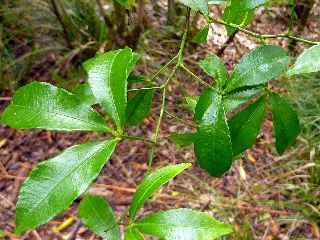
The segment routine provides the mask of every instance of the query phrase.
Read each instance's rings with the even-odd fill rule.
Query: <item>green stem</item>
[[[320,42],[319,41],[315,41],[309,40],[299,37],[291,35],[287,33],[275,34],[261,34],[248,30],[244,28],[239,25],[231,23],[228,23],[222,20],[213,18],[212,17],[208,17],[207,20],[210,23],[215,23],[231,27],[247,34],[256,38],[261,39],[281,38],[285,38],[294,40],[300,42],[312,45],[316,45],[320,44]]]
[[[153,75],[150,79],[151,82],[153,80],[164,71],[178,58],[178,54],[176,55],[168,62]]]
[[[194,73],[188,68],[183,64],[181,64],[180,67],[185,71],[196,80],[200,83],[204,85],[209,88],[214,89],[213,86],[212,86],[208,83],[203,80]]]
[[[152,144],[154,144],[154,141],[143,137],[137,136],[126,135],[122,135],[121,137],[122,139],[133,140],[137,140]]]
[[[158,142],[162,120],[164,115],[166,104],[166,100],[167,88],[170,82],[175,75],[179,66],[183,63],[183,54],[187,38],[187,35],[189,31],[190,12],[189,8],[188,11],[186,25],[185,31],[183,35],[179,49],[178,54],[172,59],[161,69],[155,74],[153,78],[154,78],[158,75],[165,69],[177,58],[178,58],[177,63],[170,74],[165,82],[162,86],[162,101],[161,106],[160,113],[155,130],[153,137],[153,142],[154,142],[149,152],[148,163],[148,172],[150,172],[154,158],[155,148]]]
[[[160,89],[163,89],[163,85],[159,86],[149,87],[139,88],[129,89],[128,92],[132,92],[136,91],[145,90]]]
[[[175,119],[179,122],[180,122],[185,125],[193,128],[197,128],[197,126],[193,124],[188,122],[174,114],[169,112],[170,111],[165,110],[165,113],[169,116]]]

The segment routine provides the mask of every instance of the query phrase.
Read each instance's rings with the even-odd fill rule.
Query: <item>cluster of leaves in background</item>
[[[124,48],[97,55],[83,64],[88,74],[88,82],[78,87],[73,93],[46,83],[33,82],[19,89],[15,94],[10,104],[1,116],[1,121],[13,128],[38,128],[59,131],[92,131],[111,134],[111,138],[73,146],[54,158],[41,163],[32,171],[20,190],[16,210],[16,233],[20,234],[47,222],[71,205],[73,201],[86,191],[110,158],[119,142],[130,137],[125,134],[125,127],[138,125],[149,115],[155,86],[150,82],[145,83],[147,87],[139,90],[128,100],[128,83],[138,81],[139,77],[130,75],[140,57],[129,48]],[[210,86],[199,96],[188,97],[189,109],[193,111],[197,132],[181,134],[177,133],[168,138],[182,146],[193,144],[198,163],[204,169],[213,176],[220,177],[231,167],[233,160],[254,144],[260,131],[268,104],[271,108],[277,150],[280,155],[294,142],[300,131],[298,116],[285,98],[269,89],[268,82],[287,72],[288,76],[320,71],[320,49],[318,45],[306,50],[289,70],[289,56],[280,46],[264,45],[244,56],[236,66],[230,76],[220,58],[212,54],[198,64],[216,83]],[[142,232],[162,239],[173,240],[180,239],[193,240],[215,239],[233,232],[230,225],[219,222],[207,214],[188,209],[177,209],[159,212],[137,218],[138,211],[149,198],[162,186],[190,166],[190,164],[179,164],[165,167],[147,175],[137,189],[128,211],[128,223],[126,227],[125,240],[143,239]],[[106,239],[120,239],[119,223],[116,219],[110,206],[102,197],[86,195],[79,206],[79,215],[82,220],[92,231]],[[247,19],[252,10],[265,1],[243,1],[244,5],[238,6],[236,1],[230,1],[225,15],[248,10],[248,14],[241,14]],[[209,14],[207,0],[180,0],[194,11],[200,11],[207,19]],[[184,67],[181,52],[180,48],[177,67]],[[126,8],[131,7],[132,1],[119,1]],[[100,105],[104,114],[99,113],[93,107],[96,103]],[[245,26],[248,21],[243,20],[237,24]]]
[[[200,166],[205,169],[213,176],[220,176],[226,172],[231,166],[232,160],[249,148],[254,144],[259,133],[265,114],[267,99],[271,102],[276,140],[276,147],[279,154],[282,154],[286,148],[294,142],[300,131],[299,122],[296,114],[289,104],[279,95],[268,90],[268,82],[286,71],[289,63],[289,59],[285,51],[279,47],[270,45],[266,45],[256,49],[241,59],[230,76],[223,64],[217,56],[212,55],[200,62],[200,67],[208,74],[216,80],[215,86],[207,90],[199,97],[192,97],[196,103],[194,108],[195,118],[198,128],[198,132],[189,138],[188,143],[194,143],[195,151]],[[228,119],[226,115],[233,112],[241,105],[249,102],[248,106],[232,115],[232,117]],[[186,137],[185,134],[180,135],[175,134],[172,140],[177,140],[181,143]]]

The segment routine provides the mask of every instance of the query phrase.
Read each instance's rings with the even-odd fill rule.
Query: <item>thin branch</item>
[[[228,23],[222,20],[213,18],[212,17],[208,17],[207,20],[210,23],[215,23],[231,27],[247,34],[256,38],[261,39],[281,38],[285,38],[290,39],[307,44],[313,45],[317,45],[320,44],[320,42],[318,41],[314,41],[305,39],[301,37],[290,35],[289,33],[273,34],[261,34],[248,30],[244,28],[239,25],[231,23]]]
[[[153,80],[164,71],[178,58],[178,54],[176,55],[168,62],[153,75],[150,79],[151,82]]]
[[[129,89],[128,92],[132,92],[137,91],[146,90],[159,89],[163,89],[164,86],[162,84],[161,86],[147,87],[139,88]]]
[[[167,88],[170,82],[175,75],[179,66],[182,64],[183,60],[183,54],[187,38],[187,35],[189,31],[190,13],[191,9],[188,9],[188,11],[185,30],[183,35],[179,49],[178,54],[166,64],[163,68],[166,69],[177,57],[177,63],[173,69],[171,73],[163,85],[162,94],[162,100],[160,112],[160,116],[159,116],[155,130],[153,137],[154,144],[152,146],[149,152],[148,165],[148,172],[150,172],[154,158],[155,148],[158,142],[162,120],[164,115],[166,104],[166,98]],[[160,73],[162,69],[161,69],[153,76],[156,76]]]
[[[124,135],[120,137],[123,139],[132,140],[136,140],[145,141],[143,142],[154,144],[154,141],[151,140],[143,137],[138,136]]]
[[[170,111],[165,110],[165,113],[169,116],[175,119],[179,122],[180,122],[185,125],[193,128],[197,128],[198,127],[194,124],[188,122],[174,114],[169,112]]]
[[[196,80],[200,83],[204,85],[209,88],[214,89],[213,86],[212,86],[208,83],[203,80],[194,73],[187,67],[183,64],[181,64],[180,67],[185,71]]]

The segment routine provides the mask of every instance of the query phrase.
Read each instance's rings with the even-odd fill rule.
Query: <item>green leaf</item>
[[[244,28],[248,26],[252,21],[254,16],[254,11],[249,9],[242,8],[242,1],[236,0],[231,0],[230,4],[225,8],[223,15],[223,20],[228,23],[231,23],[236,24]],[[236,32],[236,28],[230,27],[231,26],[226,26],[226,31],[227,29],[228,36],[230,36]]]
[[[210,76],[217,82],[218,88],[218,89],[222,90],[227,81],[229,76],[224,64],[223,63],[218,56],[217,56],[213,54],[207,57],[199,63],[200,67]]]
[[[298,57],[295,63],[291,69],[289,69],[288,74],[290,76],[294,75],[301,74],[316,72],[320,71],[320,45],[317,45],[305,50],[304,50],[302,54]]]
[[[138,211],[146,200],[152,196],[160,187],[172,179],[183,171],[191,166],[191,164],[187,163],[181,163],[183,164],[172,165],[165,167],[162,168],[150,174],[146,177],[138,187],[133,197],[129,210],[129,216],[132,221],[135,217]]]
[[[250,147],[255,143],[261,127],[265,114],[266,101],[264,96],[243,110],[239,112],[229,120],[229,124],[232,142],[234,156],[238,155]]]
[[[262,91],[262,89],[260,88],[253,88],[255,89],[250,89],[242,91],[239,91],[231,94],[225,95],[223,98],[223,102],[226,113],[232,111],[241,105],[245,103],[252,98]]]
[[[201,44],[205,42],[206,42],[208,35],[209,30],[209,26],[208,25],[206,26],[202,29],[192,38],[192,42],[199,44]]]
[[[209,0],[208,3],[210,5],[218,5],[225,4],[227,0]]]
[[[4,231],[5,230],[1,230],[0,228],[0,238],[4,238],[6,235]]]
[[[10,105],[6,109],[2,115],[2,122],[13,128],[23,128],[27,129],[32,128],[42,128],[50,130],[71,131],[75,130],[90,131],[99,131],[112,132],[112,130],[106,126],[106,124],[102,116],[93,110],[90,105],[82,102],[79,98],[63,89],[61,89],[47,83],[33,82],[19,89],[14,95]]]
[[[186,104],[186,108],[190,111],[194,113],[195,113],[196,106],[199,99],[199,96],[187,96],[186,98],[185,96]]]
[[[88,74],[88,81],[94,95],[98,102],[102,105],[103,109],[107,112],[117,125],[118,130],[122,130],[124,126],[126,118],[127,96],[127,80],[134,62],[134,57],[131,49],[127,48],[113,51],[98,55],[84,63],[84,67]]]
[[[176,133],[178,134],[173,134],[169,136],[168,135],[168,139],[176,144],[180,147],[184,147],[190,145],[194,143],[196,135],[196,133],[181,133],[183,134]]]
[[[296,139],[300,132],[300,127],[299,120],[297,114],[288,103],[285,99],[281,98],[279,94],[273,93],[269,96],[271,97],[272,113],[273,125],[275,133],[276,141],[276,148],[279,154],[283,154],[286,148],[294,143]]]
[[[78,85],[73,92],[76,96],[77,97],[81,100],[81,102],[85,103],[89,105],[93,105],[98,103],[95,98],[90,87],[88,83],[85,83]]]
[[[222,223],[216,220],[208,214],[196,211],[189,209],[173,209],[175,210],[163,211],[151,214],[145,217],[136,224],[136,225],[140,231],[165,240],[212,240],[227,235],[233,232],[233,229],[231,225]]]
[[[133,227],[128,227],[126,232],[125,235],[125,240],[144,240],[144,238],[142,234],[141,234],[137,228]]]
[[[91,183],[98,175],[104,165],[108,160],[112,154],[119,140],[116,139],[112,140],[91,142],[74,146],[66,150],[60,155],[50,160],[40,163],[31,173],[22,186],[19,195],[16,207],[16,233],[20,234],[25,231],[36,227],[48,221],[64,210],[80,195],[88,188]]]
[[[149,116],[151,111],[152,103],[154,92],[154,90],[140,90],[129,100],[127,108],[127,122],[129,126],[135,126],[141,123],[145,118]]]
[[[142,83],[146,81],[145,77],[141,75],[129,74],[131,75],[127,78],[129,79],[127,80],[129,84],[138,83]]]
[[[209,15],[208,2],[207,0],[179,0],[179,2],[180,2],[186,6],[191,8],[192,10],[196,11],[200,11],[201,13],[205,15]]]
[[[254,50],[248,54],[244,56],[236,66],[234,70],[230,80],[227,84],[226,89],[227,92],[230,92],[238,88],[254,86],[258,85],[263,84],[277,77],[287,70],[289,62],[289,58],[286,52],[283,48],[277,46],[269,45],[264,45]]]
[[[79,217],[84,224],[91,230],[99,236],[107,240],[120,240],[120,230],[116,220],[112,209],[108,203],[106,202],[104,198],[97,196],[90,195],[86,195],[81,202],[78,208]]]
[[[221,103],[221,97],[216,91],[209,89],[205,91],[204,91],[202,95],[200,96],[196,106],[195,113],[195,120],[200,124],[211,124],[215,122],[217,113],[218,113],[218,108],[220,107]]]
[[[253,10],[258,7],[264,5],[266,2],[266,0],[231,0],[231,4],[235,5],[234,6],[238,11]]]
[[[233,154],[232,151],[232,146],[229,129],[221,97],[215,92],[211,90],[207,90],[200,98],[196,108],[196,120],[200,123],[194,145],[195,153],[200,167],[208,171],[212,176],[219,177],[225,173],[231,167]]]
[[[127,9],[131,9],[134,5],[135,4],[135,0],[116,0],[117,2]]]

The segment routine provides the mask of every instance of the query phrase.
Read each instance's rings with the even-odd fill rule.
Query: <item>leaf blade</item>
[[[79,84],[74,90],[73,92],[76,96],[77,97],[83,102],[87,103],[89,105],[93,105],[98,103],[93,94],[89,84],[87,83],[82,83],[84,84]]]
[[[127,81],[129,74],[132,69],[134,61],[134,56],[130,48],[125,48],[97,55],[97,56],[86,61],[83,65],[88,74],[88,81],[95,97],[102,107],[111,117],[117,126],[118,130],[122,130],[124,127],[126,117],[127,95]]]
[[[129,210],[129,217],[132,221],[134,219],[139,209],[147,199],[163,185],[183,171],[191,166],[191,164],[187,163],[182,163],[184,164],[171,165],[160,169],[148,175],[142,182],[138,187],[133,197]]]
[[[244,56],[236,66],[234,70],[230,80],[227,84],[226,89],[227,92],[230,92],[238,88],[254,86],[258,85],[263,84],[277,77],[281,74],[285,72],[288,66],[289,62],[289,58],[287,54],[281,47],[270,45],[264,45],[264,46],[257,48],[248,54]]]
[[[266,103],[265,97],[263,96],[252,104],[243,110],[238,113],[229,120],[229,124],[232,142],[234,156],[238,155],[250,147],[255,143],[261,127],[265,113]]]
[[[184,147],[190,145],[194,143],[196,135],[196,133],[178,133],[174,134],[170,134],[172,135],[168,136],[168,139],[176,144],[180,147]]]
[[[194,148],[197,160],[201,168],[205,169],[212,176],[219,177],[225,173],[231,166],[233,153],[232,152],[232,146],[229,129],[221,97],[214,91],[208,90],[202,94],[197,104],[195,117],[199,124],[197,135],[194,145]]]
[[[120,240],[120,230],[115,218],[114,214],[112,209],[105,199],[101,197],[92,195],[86,195],[82,200],[78,208],[78,213],[81,220],[87,227],[99,236],[107,240]]]
[[[144,236],[140,233],[138,229],[134,227],[130,227],[128,228],[127,229],[125,235],[125,240],[144,240]]]
[[[288,102],[279,95],[275,93],[271,93],[270,98],[271,96],[272,116],[274,129],[276,140],[276,148],[279,154],[283,154],[286,148],[293,144],[300,132],[300,127],[299,120],[297,114],[288,103]]]
[[[228,79],[229,78],[228,73],[225,67],[225,66],[219,57],[213,54],[212,54],[208,56],[203,60],[199,63],[200,67],[210,76],[217,82],[218,88],[220,90],[222,90]]]
[[[66,150],[61,154],[49,160],[42,162],[31,172],[29,176],[23,184],[20,191],[16,207],[16,232],[19,234],[29,229],[37,227],[46,222],[62,211],[67,207],[81,194],[85,191],[90,184],[97,176],[106,162],[112,154],[119,140],[114,138],[113,140],[90,142],[83,144],[74,146]]]
[[[303,52],[297,59],[295,63],[291,69],[287,72],[289,76],[293,76],[293,75],[309,73],[316,72],[320,71],[320,45],[316,45],[314,46],[303,51]]]
[[[251,99],[255,96],[259,94],[262,90],[261,88],[253,88],[255,89],[250,89],[229,94],[224,96],[223,100],[224,108],[225,106],[225,111],[228,112],[232,111],[241,105],[245,103]]]
[[[175,209],[173,210],[165,211],[151,214],[145,217],[139,221],[136,225],[139,230],[145,233],[167,240],[178,240],[182,239],[187,240],[212,240],[225,235],[229,234],[233,231],[230,225],[219,222],[209,215],[204,213],[188,209]]]
[[[127,116],[127,122],[129,126],[135,126],[141,123],[144,119],[150,115],[154,93],[154,90],[140,90],[130,99],[128,103],[126,112]]]
[[[97,131],[112,132],[112,130],[107,127],[103,117],[92,109],[91,106],[81,102],[76,96],[63,89],[61,89],[47,83],[33,82],[19,89],[15,94],[10,105],[5,110],[1,117],[2,122],[13,128],[22,128],[26,129],[33,128],[41,128],[49,130],[68,131],[73,131],[77,130],[82,131]]]
[[[207,15],[209,14],[208,3],[208,1],[206,0],[179,0],[181,3],[195,11],[200,11],[202,14]]]
[[[203,28],[192,38],[192,42],[199,44],[201,44],[205,42],[206,42],[208,35],[209,31],[209,27],[208,25]]]

